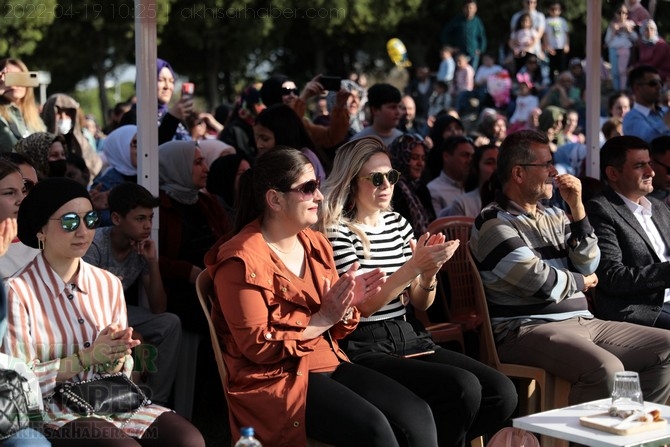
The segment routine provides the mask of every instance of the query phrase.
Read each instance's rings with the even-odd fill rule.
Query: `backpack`
[[[489,441],[486,445],[486,447],[541,447],[539,441],[536,436],[532,433],[522,429],[510,427],[505,427],[497,432]]]

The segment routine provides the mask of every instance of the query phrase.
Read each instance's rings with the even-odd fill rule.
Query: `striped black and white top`
[[[335,261],[337,269],[340,275],[347,271],[354,262],[358,261],[360,265],[359,272],[366,272],[379,267],[383,271],[389,276],[400,268],[412,255],[410,241],[413,237],[412,227],[405,218],[394,212],[384,212],[380,214],[378,226],[371,226],[358,223],[352,224],[366,235],[370,242],[370,256],[365,258],[363,242],[348,226],[341,224],[327,231],[327,235],[333,247]],[[378,321],[401,316],[407,313],[400,297],[396,297],[374,314],[366,318],[361,318],[362,322]]]

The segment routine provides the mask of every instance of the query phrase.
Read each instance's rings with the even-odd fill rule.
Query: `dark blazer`
[[[665,289],[670,287],[670,263],[660,261],[646,233],[632,212],[620,197],[610,188],[606,188],[601,195],[586,203],[587,214],[598,238],[598,244],[601,251],[601,259],[596,272],[598,276],[595,298],[595,315],[602,319],[623,321],[652,326],[658,316],[663,305]],[[652,197],[646,196],[652,204],[652,220],[661,235],[667,250],[670,245],[670,209],[663,203]]]

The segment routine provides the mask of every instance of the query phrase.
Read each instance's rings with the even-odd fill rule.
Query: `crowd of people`
[[[568,402],[576,404],[609,396],[615,371],[638,371],[645,400],[666,404],[670,388],[670,238],[670,113],[662,93],[670,72],[653,16],[636,0],[622,2],[605,33],[612,73],[610,96],[601,131],[600,179],[585,177],[584,63],[571,57],[569,33],[560,1],[545,2],[547,17],[529,0],[511,19],[507,58],[491,54],[475,0],[464,0],[461,13],[444,26],[440,67],[419,66],[405,89],[358,74],[343,80],[339,90],[326,91],[319,74],[302,86],[281,73],[242,89],[233,108],[198,111],[191,96],[174,97],[176,74],[167,60],[156,61],[158,148],[138,148],[136,103],[118,103],[103,131],[72,97],[57,92],[39,109],[32,87],[6,83],[7,73],[29,71],[20,59],[0,59],[0,272],[6,285],[0,292],[1,353],[34,376],[41,418],[5,441],[5,445],[202,446],[205,438],[191,422],[170,410],[183,331],[210,336],[194,285],[204,270],[213,280],[215,295],[211,313],[228,374],[224,388],[233,440],[249,425],[265,446],[306,446],[308,437],[332,445],[459,447],[508,425],[519,400],[512,380],[470,355],[436,344],[414,314],[434,305],[439,272],[457,250],[470,250],[480,271],[501,361],[540,367],[572,384]],[[144,389],[151,401],[131,410],[83,415],[56,396],[59,386],[122,374]],[[475,221],[467,245],[426,230],[440,216],[471,216]],[[160,190],[154,195],[137,182],[137,151],[157,151]],[[159,211],[158,240],[151,239],[155,209]]]

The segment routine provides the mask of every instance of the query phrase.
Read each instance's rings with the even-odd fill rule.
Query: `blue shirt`
[[[670,135],[670,130],[664,121],[663,116],[667,112],[667,108],[661,107],[660,110],[654,110],[636,103],[623,119],[623,131],[624,135],[630,135],[639,137],[648,143],[658,136],[666,135]]]

